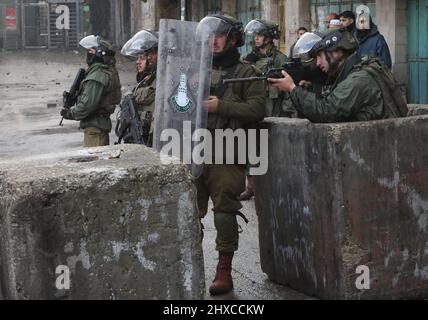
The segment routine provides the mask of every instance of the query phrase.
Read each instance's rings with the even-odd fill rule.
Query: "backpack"
[[[379,58],[362,57],[362,62],[355,66],[355,68],[366,71],[375,79],[381,90],[384,102],[385,110],[384,118],[391,118],[406,117],[408,114],[408,109],[406,96],[397,80],[389,69],[381,62]]]

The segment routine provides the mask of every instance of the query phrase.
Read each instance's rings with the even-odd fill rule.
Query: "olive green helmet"
[[[358,42],[354,36],[350,32],[345,29],[338,29],[340,30],[335,30],[324,35],[320,41],[316,43],[310,52],[310,56],[315,57],[317,53],[323,50],[330,52],[340,49],[350,52],[353,52],[357,50],[359,46]]]

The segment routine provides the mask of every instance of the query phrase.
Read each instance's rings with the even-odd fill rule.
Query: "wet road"
[[[59,113],[62,105],[62,91],[69,90],[79,67],[85,68],[85,57],[76,51],[62,51],[50,52],[37,50],[13,53],[12,52],[0,53],[0,158],[6,158],[31,154],[41,154],[54,151],[61,151],[78,148],[82,145],[83,133],[78,128],[78,122],[72,121],[64,121],[64,126],[58,126],[60,119]],[[124,90],[131,86],[135,78],[133,64],[122,58],[118,63]],[[47,108],[49,104],[58,106],[53,108]],[[112,135],[112,143],[116,137]]]
[[[59,127],[62,92],[70,87],[78,68],[85,67],[85,56],[75,51],[44,51],[8,52],[0,52],[0,158],[8,158],[47,153],[81,148],[83,141],[83,133],[78,128],[78,122],[72,121],[65,121],[63,127]],[[261,270],[258,249],[258,240],[257,219],[254,206],[254,201],[244,202],[243,212],[251,222],[243,227],[244,231],[240,238],[240,248],[234,259],[233,268],[233,276],[235,288],[233,293],[223,296],[215,297],[215,299],[252,299],[256,300],[297,299],[308,299],[309,297],[282,286],[270,282]],[[213,215],[209,214],[204,220],[205,230],[205,237],[203,243],[205,264],[206,284],[208,289],[214,276],[217,259],[217,253],[214,249],[215,245],[215,231],[213,221]],[[135,80],[135,71],[133,63],[125,59],[119,59],[117,66],[120,74],[123,92],[129,91]],[[111,137],[111,143],[117,140],[112,132]],[[58,105],[48,109],[48,104]],[[209,295],[207,288],[207,299],[213,299]]]

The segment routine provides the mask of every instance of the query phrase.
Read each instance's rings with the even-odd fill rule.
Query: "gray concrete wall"
[[[145,2],[140,2],[140,12],[137,12],[136,15],[137,16],[136,20],[139,21],[138,26],[139,26],[139,30],[144,29],[152,29],[152,30],[156,29],[157,25],[157,18],[156,5],[157,1],[153,0],[149,0]]]
[[[181,165],[162,165],[157,154],[151,150],[141,146],[130,145],[81,150],[68,153],[40,156],[0,163],[0,260],[0,283],[6,299],[203,299],[205,290],[204,271],[199,226],[195,201],[195,190],[185,167]],[[58,265],[67,265],[71,272],[71,290],[57,290],[55,270]]]
[[[420,116],[402,119],[362,123],[316,125],[304,120],[268,119],[263,126],[269,129],[269,170],[267,175],[255,178],[256,207],[259,220],[259,234],[262,270],[274,281],[291,287],[301,292],[327,299],[337,299],[428,298],[428,174],[426,142],[428,138],[428,116]],[[363,291],[356,288],[357,273],[356,268],[361,265],[369,266],[370,272],[370,290]]]
[[[409,104],[408,107],[409,107],[409,111],[408,115],[411,116],[417,116],[424,115],[428,115],[428,105],[416,104]]]

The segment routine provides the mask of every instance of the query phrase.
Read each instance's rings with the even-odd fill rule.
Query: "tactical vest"
[[[142,86],[135,89],[133,94],[137,105],[138,113],[142,123],[145,134],[144,139],[147,147],[152,147],[153,143],[154,122],[156,90],[156,80],[155,75],[148,83],[142,84]]]
[[[114,66],[102,64],[97,64],[90,67],[87,75],[85,79],[82,83],[82,85],[87,81],[96,81],[100,83],[104,86],[104,94],[102,99],[99,105],[99,114],[109,115],[114,113],[116,105],[120,104],[121,98],[121,86],[118,72]]]
[[[268,51],[267,55],[263,56],[255,63],[255,67],[265,74],[272,68],[281,68],[286,61],[286,56],[281,53],[275,46]],[[266,94],[267,99],[266,104],[266,108],[265,112],[267,117],[278,116],[281,112],[282,102],[286,95],[277,88],[267,84],[266,89],[267,93]]]
[[[246,92],[242,83],[228,84],[223,84],[223,79],[238,78],[244,77],[248,68],[252,68],[254,71],[254,75],[260,75],[260,71],[247,62],[240,62],[232,67],[224,69],[212,69],[212,75],[210,95],[216,96],[220,99],[228,100],[234,102],[239,102],[245,99]],[[245,127],[243,123],[240,119],[224,117],[218,114],[209,114],[207,125],[209,129],[230,129],[234,130]]]
[[[154,114],[155,104],[155,94],[154,94],[156,90],[156,79],[154,78],[148,83],[144,83],[134,89],[133,94],[135,98],[139,112],[144,112],[148,111]]]

